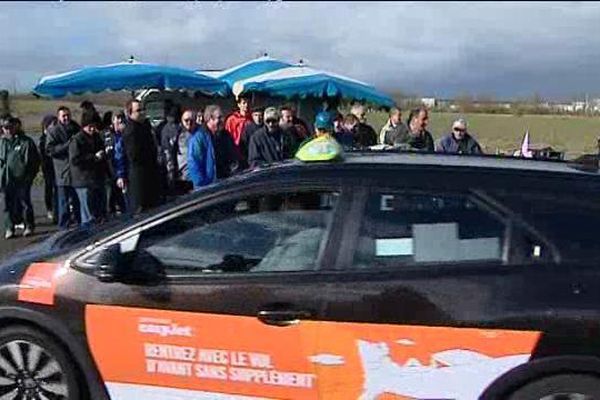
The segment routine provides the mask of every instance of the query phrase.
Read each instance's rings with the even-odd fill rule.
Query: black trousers
[[[14,229],[15,225],[24,222],[26,227],[33,229],[35,225],[33,206],[31,200],[31,184],[21,183],[11,183],[6,186],[4,190],[5,202],[5,229]]]

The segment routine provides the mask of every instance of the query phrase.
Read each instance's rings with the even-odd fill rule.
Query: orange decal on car
[[[112,398],[123,399],[138,391],[152,399],[175,399],[185,390],[186,395],[195,393],[200,398],[219,398],[223,394],[246,398],[295,399],[354,399],[377,400],[434,398],[439,399],[477,399],[487,387],[500,376],[515,367],[527,362],[539,338],[539,332],[439,327],[309,321],[286,327],[275,327],[264,324],[254,317],[88,305],[86,309],[86,332],[92,353]]]
[[[49,305],[53,305],[55,300],[55,291],[57,278],[64,272],[62,263],[32,263],[27,269],[19,284],[18,297],[19,301],[35,303]]]

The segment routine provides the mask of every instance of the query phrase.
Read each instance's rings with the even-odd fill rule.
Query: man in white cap
[[[436,152],[460,154],[481,154],[483,153],[481,148],[477,141],[467,132],[467,123],[465,119],[459,118],[453,122],[451,132],[446,134],[441,138],[436,147]]]

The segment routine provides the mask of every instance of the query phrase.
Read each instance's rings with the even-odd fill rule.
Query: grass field
[[[478,140],[486,153],[507,152],[518,149],[525,131],[529,129],[532,144],[548,144],[557,150],[566,152],[567,158],[573,158],[584,153],[596,153],[596,139],[600,134],[600,118],[595,117],[545,115],[525,115],[521,116],[490,114],[464,114],[469,124],[469,130]],[[35,135],[40,132],[40,121],[46,113],[54,113],[57,107],[62,104],[69,106],[74,113],[75,120],[79,120],[79,104],[83,97],[75,97],[62,100],[49,100],[37,99],[32,96],[23,95],[11,98],[11,110],[23,120],[26,131]],[[95,103],[101,113],[110,109],[114,111],[121,109],[128,94],[109,93],[105,94],[85,96]],[[448,132],[452,122],[460,114],[446,113],[431,113],[429,129],[437,141],[443,133]],[[379,132],[388,117],[385,113],[373,113],[368,116],[369,123]]]
[[[430,113],[429,130],[437,141],[445,133],[449,132],[452,121],[461,115],[468,120],[468,131],[476,137],[486,153],[505,152],[518,149],[525,132],[529,128],[531,144],[548,144],[557,150],[566,152],[566,158],[574,158],[581,154],[597,152],[596,144],[597,138],[600,134],[600,117],[588,117],[545,115],[525,115],[521,116],[490,114],[466,114],[462,115],[451,113]],[[387,117],[383,112],[369,115],[368,121],[377,129],[385,123]],[[404,119],[408,115],[402,115]]]

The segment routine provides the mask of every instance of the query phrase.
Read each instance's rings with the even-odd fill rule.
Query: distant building
[[[553,109],[559,112],[565,112],[570,113],[574,112],[574,108],[573,104],[559,103],[553,105]]]
[[[426,107],[431,109],[436,107],[436,100],[435,98],[431,98],[425,97],[426,98],[421,98],[421,103]]]
[[[577,101],[572,103],[573,109],[573,111],[577,112],[586,110],[586,102],[584,101]]]

